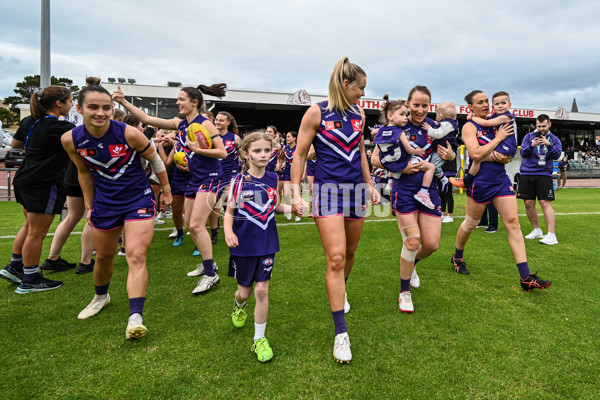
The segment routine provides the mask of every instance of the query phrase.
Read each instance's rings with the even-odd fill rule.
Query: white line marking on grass
[[[582,212],[580,213],[555,213],[556,216],[565,216],[588,215],[600,215],[600,212]],[[289,226],[314,225],[314,222],[294,222],[292,223],[278,223],[277,225],[278,227]],[[380,222],[387,222],[396,221],[396,219],[374,219],[372,220],[365,220],[365,223]],[[155,228],[155,231],[172,231],[174,228]],[[17,236],[0,236],[0,239],[13,239]],[[71,232],[71,235],[81,235],[82,231]],[[465,218],[465,216],[458,216],[454,215],[453,217],[458,219]],[[527,214],[519,214],[519,217],[525,217]],[[50,233],[46,236],[54,236],[54,233]],[[538,216],[543,216],[543,214],[539,212]]]

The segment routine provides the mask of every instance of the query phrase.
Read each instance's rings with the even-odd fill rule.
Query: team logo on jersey
[[[416,141],[417,139],[417,135],[415,134],[411,134],[410,137],[410,141]]]
[[[242,192],[242,200],[245,201],[254,201],[254,192],[251,190],[247,190]]]
[[[325,121],[325,129],[327,130],[342,129],[343,126],[342,121]]]
[[[83,149],[79,149],[78,151],[81,157],[96,157],[97,155],[97,150],[94,148],[87,148]]]
[[[225,147],[231,147],[235,145],[235,141],[230,140],[226,140],[225,143]]]
[[[109,145],[109,150],[111,157],[112,158],[116,158],[125,156],[127,154],[127,150],[125,145],[119,144],[117,145]]]
[[[354,131],[362,131],[362,120],[356,120],[352,119],[351,121],[352,125]]]

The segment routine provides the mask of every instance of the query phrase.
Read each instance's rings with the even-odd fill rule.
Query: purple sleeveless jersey
[[[422,159],[429,162],[435,146],[428,136],[427,131],[420,126],[416,126],[409,121],[403,128],[410,142],[426,151],[426,155]],[[421,188],[423,179],[424,172],[419,172],[412,174],[402,174],[399,179],[394,179],[393,187],[392,191],[407,190],[416,193]],[[437,192],[437,184],[436,180],[432,180],[430,190]],[[425,118],[424,122],[427,122],[429,125],[434,126],[435,122],[429,118]]]
[[[139,201],[147,200],[148,196],[152,196],[152,191],[147,177],[141,163],[139,153],[129,146],[125,137],[126,124],[111,120],[109,130],[100,138],[96,138],[90,135],[84,124],[73,129],[73,140],[75,148],[85,163],[89,167],[94,178],[95,192],[93,203],[93,207],[107,208],[119,210],[134,208]]]
[[[268,165],[266,167],[266,171],[273,172],[274,172],[278,162],[278,151],[277,146],[274,146],[272,150],[272,151]]]
[[[230,248],[230,255],[246,257],[270,255],[279,251],[279,242],[275,219],[275,209],[277,205],[277,192],[278,178],[276,173],[266,171],[263,177],[259,178],[251,177],[250,181],[244,178],[250,174],[239,174],[230,189],[230,199],[236,203],[234,217],[233,230],[239,240],[239,247]]]
[[[284,148],[284,157],[285,165],[284,167],[282,181],[290,181],[291,179],[291,166],[293,161],[293,157],[296,150],[296,146],[295,145],[292,149],[290,146],[286,145]]]
[[[221,163],[219,159],[205,156],[190,151],[190,157],[188,157],[188,164],[191,176],[190,181],[190,187],[193,189],[197,189],[205,180],[217,180],[221,178],[222,172]],[[178,126],[180,136],[187,138],[187,132],[188,126],[192,123],[196,123],[201,124],[208,119],[199,114],[191,123],[188,123],[187,119],[183,119]]]
[[[404,132],[403,128],[395,126],[386,126],[380,128],[373,142],[380,149],[380,161],[385,169],[391,172],[400,172],[406,168],[411,157],[411,155],[406,152],[400,140],[400,136]],[[407,132],[408,136],[411,132]]]
[[[236,142],[236,135],[232,132],[228,132],[221,137],[224,143],[225,148],[227,152],[227,157],[221,160],[221,166],[223,171],[223,175],[221,179],[227,186],[232,178],[236,176],[239,172],[239,157]]]
[[[321,110],[321,122],[317,130],[313,143],[317,159],[315,171],[315,183],[319,184],[332,183],[349,183],[358,184],[364,182],[361,164],[360,142],[362,135],[362,117],[357,106],[355,113],[348,110],[346,116],[336,110],[327,110],[328,101],[317,103]]]

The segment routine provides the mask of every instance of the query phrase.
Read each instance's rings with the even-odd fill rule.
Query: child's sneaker
[[[251,349],[257,356],[258,361],[262,362],[266,362],[270,361],[273,357],[273,352],[269,344],[267,339],[263,337],[255,340]]]
[[[240,328],[244,326],[246,322],[247,316],[247,314],[244,309],[245,305],[240,307],[237,304],[234,299],[234,310],[231,316],[233,324],[236,328]]]
[[[420,191],[418,193],[414,195],[414,198],[429,209],[433,209],[436,207],[435,206],[432,202],[428,193],[424,193]]]

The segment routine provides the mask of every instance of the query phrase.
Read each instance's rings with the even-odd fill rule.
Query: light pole
[[[51,82],[50,53],[50,0],[41,0],[41,56],[40,79],[40,86],[43,88],[50,86]]]

